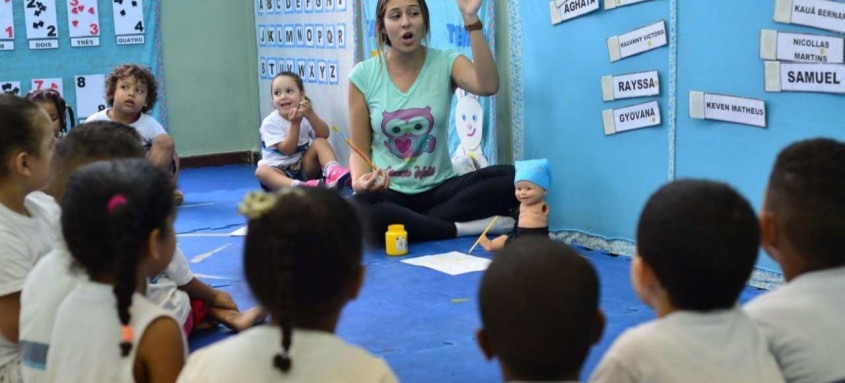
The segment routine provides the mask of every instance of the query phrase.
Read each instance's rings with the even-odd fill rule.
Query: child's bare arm
[[[185,351],[180,327],[175,320],[169,317],[160,317],[152,322],[147,328],[140,341],[134,371],[134,375],[137,382],[164,383],[170,383],[175,382],[184,364]]]
[[[20,302],[20,292],[17,292],[0,297],[0,324],[0,333],[5,338],[13,342],[18,342],[19,330]]]
[[[303,100],[300,107],[303,113],[305,118],[309,121],[315,133],[316,137],[321,138],[328,138],[330,133],[328,124],[321,118],[319,116],[313,108],[311,104],[309,99],[305,99],[307,100]]]
[[[291,119],[287,134],[284,140],[280,143],[276,145],[276,148],[284,154],[289,156],[295,154],[298,145],[300,133],[301,123],[301,117],[297,120]]]

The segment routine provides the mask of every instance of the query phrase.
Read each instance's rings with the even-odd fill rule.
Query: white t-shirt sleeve
[[[189,266],[188,261],[181,249],[177,245],[172,260],[165,270],[164,272],[165,276],[179,286],[183,286],[190,282],[194,277]]]
[[[200,350],[191,354],[177,379],[176,383],[206,382],[211,379],[207,376],[214,369],[206,367],[205,356],[207,352]]]
[[[109,109],[105,109],[103,110],[98,112],[91,115],[86,118],[86,123],[96,121],[110,121],[110,118],[109,118],[107,113]]]
[[[272,147],[282,142],[287,137],[289,124],[285,124],[285,121],[280,117],[271,115],[264,119],[259,130],[262,142],[264,143],[265,147]]]
[[[0,252],[0,297],[21,291],[27,276],[34,266],[34,262],[29,252],[28,248],[22,239],[6,231],[0,231],[0,243],[4,244]]]
[[[636,383],[637,381],[632,373],[628,370],[626,366],[614,357],[606,355],[590,376],[589,383]]]

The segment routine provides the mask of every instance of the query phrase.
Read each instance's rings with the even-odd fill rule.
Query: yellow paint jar
[[[388,230],[385,234],[385,249],[388,256],[401,256],[408,253],[408,239],[407,232],[402,224],[394,224],[388,226]]]

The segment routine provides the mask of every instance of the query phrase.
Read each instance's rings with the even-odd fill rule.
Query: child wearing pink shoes
[[[310,100],[305,94],[302,78],[295,73],[286,71],[276,75],[271,84],[271,94],[275,110],[263,120],[260,129],[262,156],[255,174],[262,186],[267,189],[276,190],[283,188],[300,186],[313,187],[326,187],[334,189],[341,189],[350,183],[350,171],[338,163],[334,152],[327,139],[329,135],[329,125],[312,109]]]

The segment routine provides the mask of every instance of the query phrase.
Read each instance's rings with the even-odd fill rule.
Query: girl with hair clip
[[[54,139],[47,114],[33,103],[17,96],[0,94],[0,382],[20,382],[19,328],[20,296],[26,277],[40,258],[49,252],[57,241],[51,230],[53,219],[49,211],[26,196],[44,187],[49,178]]]
[[[48,114],[51,120],[53,132],[56,138],[61,138],[66,134],[69,128],[73,128],[75,124],[75,115],[72,108],[68,106],[59,92],[53,89],[40,89],[38,90],[32,90],[26,94],[26,98],[34,102]]]
[[[224,382],[398,382],[397,378],[385,362],[362,349],[346,343],[334,334],[342,310],[347,302],[357,297],[363,281],[361,225],[358,216],[351,205],[336,193],[326,189],[304,188],[290,188],[275,194],[254,191],[239,205],[239,211],[249,218],[244,254],[245,275],[251,290],[261,305],[271,313],[271,324],[257,327],[198,351],[191,355],[177,382]]]
[[[175,250],[173,186],[170,176],[142,158],[114,161],[101,161],[82,167],[69,178],[62,202],[62,226],[66,244],[76,263],[84,269],[90,280],[80,282],[59,307],[47,355],[46,382],[174,382],[181,368],[185,357],[185,346],[180,326],[172,314],[143,297],[147,277],[156,275],[166,268]]]

